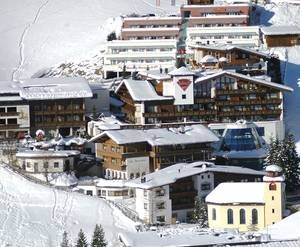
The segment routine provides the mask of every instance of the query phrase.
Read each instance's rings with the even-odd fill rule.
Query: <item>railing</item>
[[[133,210],[120,203],[114,201],[108,200],[107,201],[107,202],[119,209],[122,213],[130,219],[136,222],[143,223],[145,222],[143,220],[139,218],[138,213]]]
[[[17,116],[21,113],[18,112],[0,112],[0,116]]]
[[[0,128],[1,130],[6,129],[18,129],[20,125],[18,124],[7,124],[3,125],[0,125]]]
[[[243,100],[230,100],[224,101],[218,100],[216,101],[216,105],[250,105],[267,104],[281,104],[282,100],[278,98],[279,99],[261,99]]]

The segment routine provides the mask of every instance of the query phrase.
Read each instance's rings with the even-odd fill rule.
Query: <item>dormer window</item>
[[[276,184],[274,183],[270,183],[269,186],[269,190],[276,191]]]

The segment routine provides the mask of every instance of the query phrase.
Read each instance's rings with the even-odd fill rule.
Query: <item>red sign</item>
[[[181,79],[177,81],[178,85],[185,91],[189,86],[191,84],[191,80],[187,79]]]

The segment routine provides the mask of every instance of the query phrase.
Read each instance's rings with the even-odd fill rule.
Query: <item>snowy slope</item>
[[[92,234],[95,223],[101,223],[103,226],[110,246],[118,246],[117,235],[119,231],[134,231],[134,224],[117,210],[113,210],[106,202],[101,199],[89,197],[73,192],[68,193],[46,187],[30,182],[0,165],[0,246],[44,247],[49,246],[58,247],[61,240],[64,229],[69,233],[70,239],[76,240],[79,229],[82,228],[86,233],[89,239]]]
[[[138,13],[142,14],[149,13],[153,13],[164,14],[177,12],[183,0],[176,0],[177,6],[171,6],[170,0],[161,0],[160,6],[156,7],[155,4],[156,0],[113,0],[111,1],[101,0],[0,0],[0,32],[1,36],[0,43],[0,80],[5,80],[23,78],[27,78],[41,69],[50,67],[55,64],[63,62],[69,59],[79,59],[87,56],[91,51],[94,55],[101,48],[101,44],[105,41],[108,33],[120,26],[120,21],[114,18],[123,14]]]

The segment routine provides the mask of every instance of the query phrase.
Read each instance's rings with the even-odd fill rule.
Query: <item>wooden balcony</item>
[[[85,125],[85,121],[63,121],[61,122],[55,121],[53,122],[43,122],[37,123],[36,121],[35,126],[36,127],[62,127],[79,126],[83,126]]]
[[[244,100],[236,100],[220,101],[216,101],[216,105],[219,106],[226,106],[243,105],[259,105],[274,104],[278,104],[278,105],[282,103],[282,100],[279,98],[275,99],[268,99],[260,100],[262,99]]]
[[[231,89],[233,90],[228,89],[224,90],[218,89],[216,91],[216,95],[236,95],[245,94],[249,94],[256,93],[254,94],[261,93],[265,93],[269,91],[266,89],[258,88],[260,89]]]
[[[195,95],[194,98],[195,96],[194,102],[197,103],[211,103],[215,102],[215,99],[214,98],[210,98],[210,96],[205,97],[203,96],[199,96]]]
[[[34,113],[34,115],[56,115],[73,114],[84,114],[85,112],[85,110],[83,109],[69,109],[63,110],[54,109],[50,110],[45,110],[37,111],[33,111]]]
[[[6,117],[4,116],[17,116],[21,113],[17,112],[0,112],[0,116],[2,117],[2,116]]]
[[[183,116],[181,117],[190,116],[195,116],[216,115],[217,111],[213,110],[199,110],[195,111],[191,111],[173,112],[160,112],[144,113],[143,116],[146,117],[153,117],[157,118],[170,117],[174,117]]]
[[[264,110],[242,111],[236,111],[220,112],[219,111],[218,116],[222,116],[226,117],[231,116],[243,116],[260,115],[280,115],[282,111],[281,109],[277,109],[275,110]]]
[[[196,153],[202,154],[204,152],[202,151],[209,152],[212,150],[209,148],[200,148],[200,147],[196,149],[192,149],[186,148],[188,149],[174,150],[162,150],[158,152],[151,151],[150,154],[151,157],[160,157],[169,156],[186,155],[190,155]]]
[[[6,130],[15,129],[19,129],[20,127],[20,125],[18,124],[7,124],[5,125],[0,125],[0,130]]]

